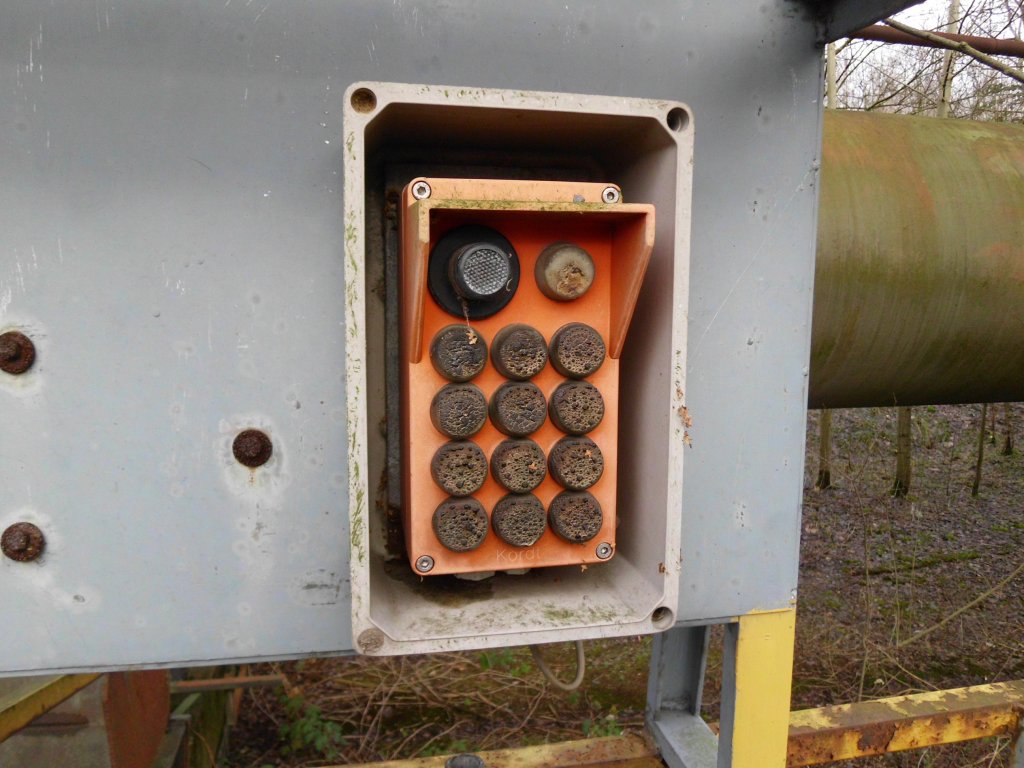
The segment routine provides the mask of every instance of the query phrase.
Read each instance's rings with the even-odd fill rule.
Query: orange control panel
[[[420,575],[459,574],[602,562],[614,557],[617,525],[630,525],[616,515],[619,393],[619,359],[653,244],[654,206],[622,202],[619,188],[612,184],[423,178],[413,180],[403,191],[401,225],[401,318],[403,526],[410,567]]]

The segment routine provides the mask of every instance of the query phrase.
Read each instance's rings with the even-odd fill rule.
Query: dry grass
[[[308,715],[308,708],[288,713],[281,694],[271,691],[254,691],[247,703],[239,732],[234,735],[231,765],[259,767],[266,765],[315,766],[481,750],[576,739],[589,735],[613,735],[642,726],[644,688],[635,686],[636,670],[646,667],[650,643],[637,638],[589,643],[588,682],[577,692],[565,693],[550,686],[534,666],[527,648],[376,659],[362,657],[312,660],[303,663],[271,665],[288,676],[290,700],[314,707],[320,712],[313,720],[338,725],[340,738],[328,749],[292,749],[277,736]],[[568,647],[546,649],[545,656],[560,677],[572,677],[575,656]]]

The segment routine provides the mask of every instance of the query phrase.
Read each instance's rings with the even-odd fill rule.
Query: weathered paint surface
[[[1013,125],[837,111],[825,116],[815,283],[809,402],[811,407],[844,407],[1024,400],[1024,227],[1024,127]]]
[[[728,765],[734,768],[758,768],[782,765],[786,751],[786,727],[791,691],[796,615],[795,608],[776,611],[756,611],[739,617],[738,622],[727,626],[721,731],[719,739],[719,765]]]
[[[835,761],[988,737],[1013,734],[1019,727],[1024,705],[1024,680],[984,685],[791,712],[788,760],[789,767],[824,764]]]

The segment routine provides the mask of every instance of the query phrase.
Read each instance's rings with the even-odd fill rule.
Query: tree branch
[[[902,32],[928,41],[938,46],[962,53],[1019,82],[1024,84],[1024,71],[1011,67],[963,42],[953,41],[937,34],[906,25],[891,18],[886,18],[883,23]]]

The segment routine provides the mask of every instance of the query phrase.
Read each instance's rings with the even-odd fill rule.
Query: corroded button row
[[[603,526],[603,515],[600,504],[590,493],[583,491],[564,491],[553,499],[546,513],[540,500],[532,494],[508,494],[498,501],[489,519],[486,511],[480,502],[473,498],[448,498],[437,507],[432,518],[433,531],[442,545],[453,552],[467,552],[477,549],[486,538],[489,526],[504,543],[518,547],[532,546],[541,538],[548,526],[561,538],[571,543],[582,544],[594,538]]]
[[[528,381],[543,370],[549,359],[553,367],[562,375],[571,379],[585,379],[597,371],[605,359],[606,349],[599,333],[588,325],[576,322],[561,327],[553,335],[549,345],[537,330],[525,324],[514,324],[501,329],[494,338],[490,356],[494,366],[505,378],[520,382]],[[438,373],[450,381],[460,383],[469,382],[482,372],[487,362],[488,352],[487,342],[480,333],[468,325],[452,324],[441,329],[433,338],[430,347],[431,362]]]
[[[604,471],[603,455],[598,445],[590,438],[579,436],[569,436],[557,441],[546,461],[543,450],[537,443],[528,439],[504,440],[493,452],[490,464],[491,473],[499,484],[511,493],[528,493],[537,488],[544,479],[549,467],[554,480],[567,490],[583,491],[597,483]],[[469,496],[481,488],[486,479],[488,468],[487,459],[482,449],[471,440],[449,441],[436,451],[431,462],[431,474],[436,484],[451,496]]]
[[[540,429],[548,415],[559,430],[572,435],[584,435],[599,426],[605,414],[604,400],[598,388],[586,381],[567,381],[560,384],[547,402],[542,391],[531,382],[505,382],[496,389],[489,402],[483,392],[473,384],[449,384],[440,389],[432,400],[430,410],[431,421],[437,430],[446,436],[457,440],[472,437],[484,427],[488,416],[499,431],[508,436],[518,438],[526,437]]]

